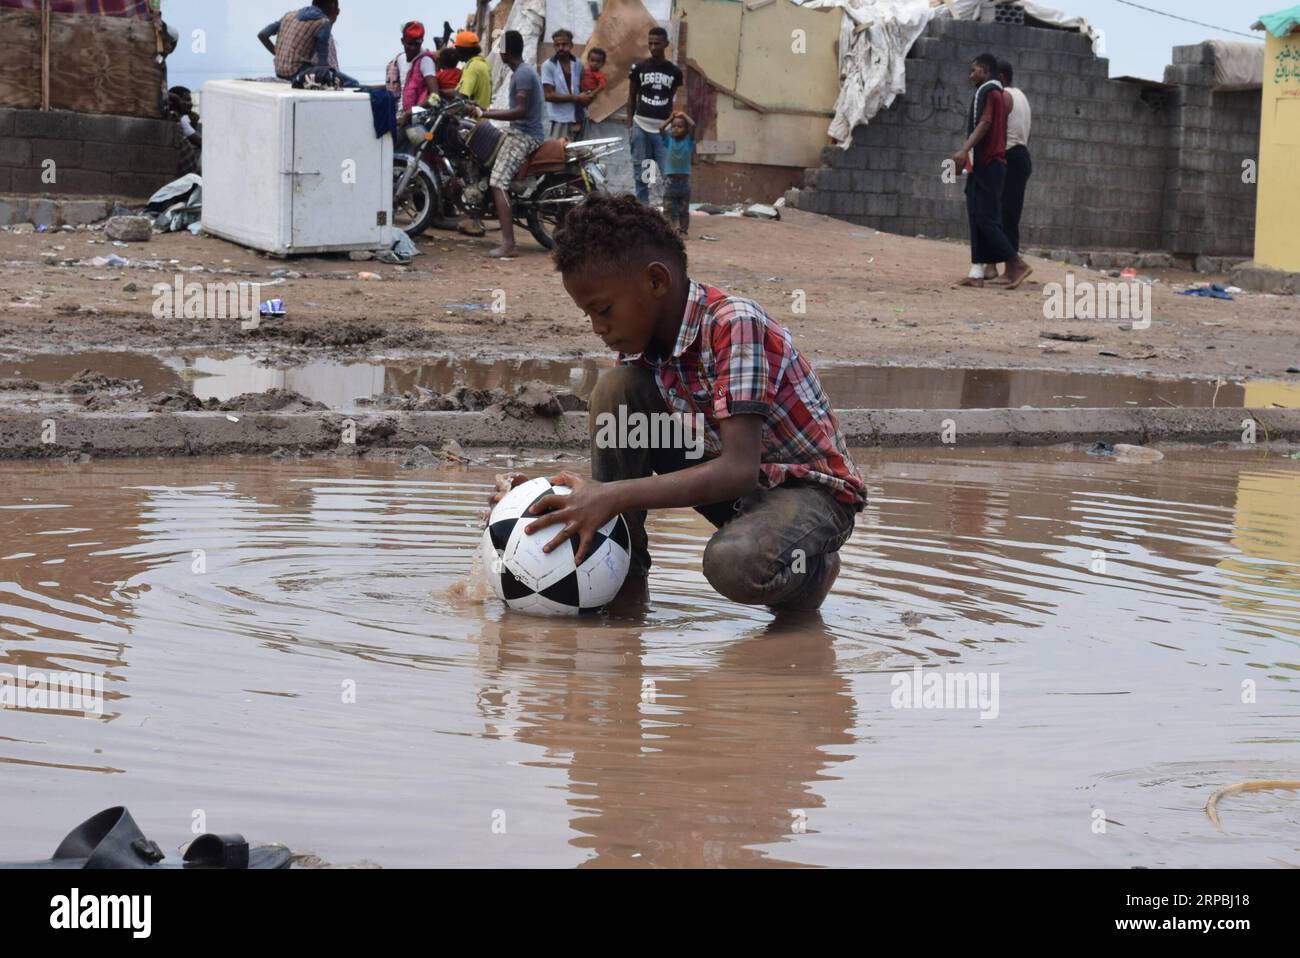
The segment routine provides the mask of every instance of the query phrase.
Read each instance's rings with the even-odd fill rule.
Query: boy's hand
[[[492,508],[500,501],[505,494],[515,487],[527,481],[528,477],[521,473],[504,473],[495,475],[495,490],[489,499],[489,505],[480,518],[485,525],[489,520]]]
[[[549,553],[570,538],[578,536],[579,546],[576,552],[576,563],[580,565],[586,558],[594,533],[620,511],[614,502],[610,485],[581,477],[569,471],[549,478],[552,485],[568,486],[573,491],[568,495],[552,494],[541,499],[531,507],[530,514],[546,513],[525,527],[526,534],[563,522],[563,527],[544,548],[544,552]]]

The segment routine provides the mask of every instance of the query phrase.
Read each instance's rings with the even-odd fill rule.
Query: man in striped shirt
[[[821,606],[840,569],[839,551],[865,502],[865,486],[851,460],[835,415],[812,368],[794,346],[789,333],[754,302],[689,279],[684,244],[663,217],[633,197],[593,196],[570,212],[556,238],[555,260],[568,294],[591,319],[593,330],[619,357],[619,365],[602,375],[591,398],[592,480],[566,472],[551,482],[573,487],[572,495],[545,497],[532,508],[539,515],[527,531],[561,524],[547,551],[576,536],[580,563],[596,530],[619,513],[628,521],[632,545],[631,589],[643,588],[651,562],[644,523],[647,510],[691,506],[718,527],[703,554],[703,575],[722,594],[739,603],[768,605],[775,611],[810,611]],[[508,476],[503,490],[519,480]]]

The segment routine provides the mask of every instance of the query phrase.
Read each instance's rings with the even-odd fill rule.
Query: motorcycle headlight
[[[422,145],[427,137],[428,131],[427,127],[420,124],[410,124],[406,129],[406,136],[410,144],[417,147]]]

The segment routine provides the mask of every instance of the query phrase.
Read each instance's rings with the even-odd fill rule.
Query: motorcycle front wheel
[[[425,170],[417,170],[411,181],[405,194],[401,197],[394,196],[393,211],[393,225],[400,229],[413,238],[424,232],[441,213],[443,204],[438,186]],[[401,180],[408,164],[418,160],[408,154],[396,154],[394,158],[394,189]]]

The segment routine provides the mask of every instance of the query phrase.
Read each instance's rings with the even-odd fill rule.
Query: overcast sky
[[[164,17],[181,32],[181,43],[169,62],[170,83],[199,88],[208,79],[270,74],[270,57],[256,40],[256,33],[272,19],[292,8],[290,4],[264,0],[163,0]],[[1161,80],[1172,46],[1196,43],[1205,39],[1248,39],[1140,10],[1116,0],[1043,0],[1046,4],[1086,18],[1105,33],[1111,76],[1131,75]],[[473,10],[473,3],[465,0],[344,0],[336,32],[342,68],[364,82],[382,82],[385,64],[400,50],[400,24],[411,19],[423,20],[430,32],[440,32],[444,18],[459,28]],[[1143,5],[1251,35],[1250,25],[1259,15],[1287,7],[1292,0],[1267,0],[1246,5],[1215,0],[1135,0]],[[207,51],[201,55],[192,51],[192,31],[199,27],[206,31]]]

